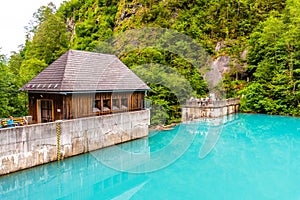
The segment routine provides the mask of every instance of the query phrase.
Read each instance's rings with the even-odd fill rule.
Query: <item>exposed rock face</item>
[[[233,71],[232,70],[236,71],[241,74],[243,74],[245,73],[245,69],[247,65],[247,63],[245,63],[241,64],[240,60],[241,61],[245,62],[247,57],[248,50],[246,49],[240,53],[240,57],[237,59],[233,59],[229,56],[218,56],[216,60],[212,61],[211,68],[212,66],[212,70],[219,71],[217,72],[221,73],[223,77],[225,73],[229,73]],[[226,45],[225,41],[220,41],[218,42],[217,43],[215,49],[216,52],[220,52],[220,50],[226,47]],[[230,61],[232,66],[230,68]]]
[[[229,56],[221,56],[216,59],[217,60],[212,61],[211,66],[212,70],[215,74],[219,73],[223,78],[226,73],[231,73],[234,71],[236,75],[236,79],[238,79],[240,77],[246,76],[245,75],[247,63],[240,63],[238,59],[233,59]],[[246,50],[241,53],[241,59],[246,59],[247,50],[246,52]]]
[[[230,58],[231,60],[230,56],[221,56],[216,59],[216,60],[212,62],[211,67],[216,68],[220,74],[221,72],[222,76],[224,73],[228,73],[230,72],[230,68],[229,63],[230,65]]]
[[[67,25],[67,29],[70,33],[71,31],[71,37],[72,39],[75,35],[75,24],[76,24],[74,19],[67,19],[66,23]]]
[[[209,88],[210,89],[214,88],[222,79],[224,76],[224,74],[230,72],[230,65],[229,67],[230,61],[230,56],[221,56],[216,59],[217,60],[212,61],[210,65],[210,69],[204,76],[205,80],[208,82]]]
[[[133,16],[137,14],[139,11],[142,12],[143,8],[142,4],[126,4],[124,1],[123,4],[122,2],[118,8],[119,10],[116,16],[115,26],[118,27],[122,25],[122,24],[127,22],[131,20],[132,20]]]
[[[240,53],[242,54],[240,55],[242,60],[246,60],[247,56],[248,50],[244,50]]]
[[[221,41],[217,42],[215,49],[216,52],[219,52],[222,48],[226,47],[225,43],[223,42],[225,41]]]

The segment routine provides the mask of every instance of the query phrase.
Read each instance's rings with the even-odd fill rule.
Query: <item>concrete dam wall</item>
[[[189,100],[182,108],[182,120],[183,122],[188,121],[193,121],[194,119],[209,118],[215,118],[220,117],[238,112],[239,108],[239,99],[232,99],[216,101],[206,102],[201,101],[196,99],[197,100]]]
[[[2,175],[43,164],[61,159],[95,150],[116,144],[144,137],[148,135],[148,127],[150,124],[150,110],[137,111],[85,118],[52,122],[53,123],[37,124],[20,127],[0,129],[0,175]]]

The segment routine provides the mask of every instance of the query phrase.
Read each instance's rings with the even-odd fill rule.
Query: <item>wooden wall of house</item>
[[[35,123],[37,119],[37,112],[36,108],[37,106],[37,102],[35,96],[35,94],[33,94],[29,93],[28,96],[28,101],[29,115],[32,116],[32,123]]]
[[[96,93],[93,107],[94,105],[94,110],[97,114],[97,115],[113,113],[130,111],[135,110],[139,110],[143,108],[144,106],[144,92],[116,92],[112,93]]]
[[[131,110],[139,110],[144,108],[144,99],[145,93],[143,92],[135,92],[131,94],[131,104],[130,106]]]
[[[93,116],[92,107],[93,100],[95,95],[93,94],[85,93],[87,94],[74,94],[70,95],[69,100],[71,100],[69,104],[70,104],[70,118],[79,118],[84,117]]]
[[[50,118],[52,118],[51,122],[52,121],[58,120],[63,118],[62,114],[63,106],[63,96],[58,94],[54,94],[36,93],[30,93],[28,94],[29,104],[29,115],[32,116],[32,121],[33,123],[37,123],[38,121],[38,101],[41,100],[45,100],[52,101],[52,112],[53,116]]]
[[[137,110],[140,110],[144,108],[144,98],[145,94],[142,90],[142,92],[110,92],[91,94],[74,94],[66,96],[64,102],[64,118],[67,119],[78,118],[83,117],[92,116],[122,112]]]
[[[140,110],[144,108],[144,103],[145,91],[139,92],[118,92],[110,93],[112,92],[98,93],[68,94],[69,95],[57,94],[29,93],[29,113],[32,117],[33,122],[38,122],[38,100],[49,100],[53,101],[53,121],[63,119],[72,119],[113,113]]]

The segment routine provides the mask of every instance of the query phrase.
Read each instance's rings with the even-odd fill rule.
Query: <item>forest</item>
[[[152,88],[147,97],[152,103],[152,124],[179,122],[181,105],[190,97],[205,97],[212,91],[218,91],[223,94],[222,98],[227,98],[241,96],[241,103],[240,110],[244,112],[300,116],[300,0],[232,0],[228,1],[200,0],[82,0],[68,0],[57,9],[52,3],[41,7],[34,13],[32,19],[26,28],[26,40],[21,48],[8,57],[0,53],[1,84],[0,97],[0,117],[28,115],[27,94],[19,91],[22,86],[69,49],[74,49],[116,54],[120,59]],[[204,60],[209,57],[212,62],[222,57],[229,58],[228,66],[219,82],[212,87],[204,76],[204,72],[211,63]],[[129,39],[135,37],[138,32],[140,38],[130,41],[125,47],[120,45]],[[194,58],[199,51],[204,58]],[[148,30],[147,34],[139,32],[139,30]],[[159,41],[154,43],[148,41]]]

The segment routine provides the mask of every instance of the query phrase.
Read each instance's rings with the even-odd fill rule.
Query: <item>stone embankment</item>
[[[182,120],[183,122],[187,121],[191,121],[195,119],[206,118],[214,118],[223,116],[235,113],[237,113],[239,109],[239,98],[235,99],[219,100],[206,100],[196,99],[188,100],[184,106],[182,108]]]
[[[0,129],[0,175],[6,174],[50,162],[95,150],[116,144],[144,137],[148,135],[148,127],[150,124],[150,110],[139,111],[122,113],[70,120],[58,121],[50,123],[29,125],[20,127]]]

